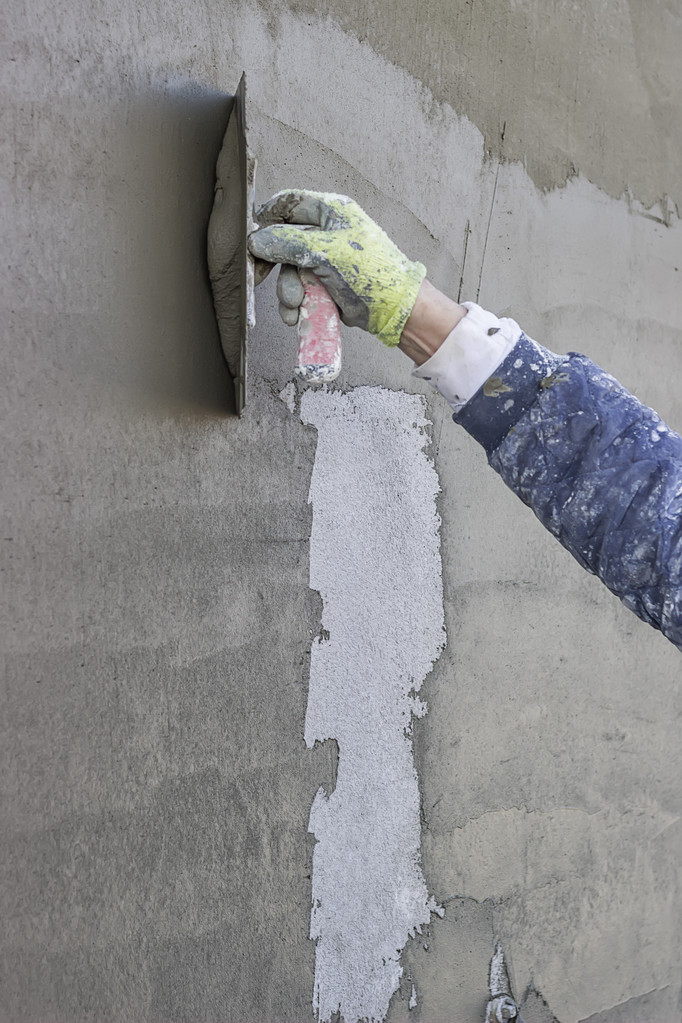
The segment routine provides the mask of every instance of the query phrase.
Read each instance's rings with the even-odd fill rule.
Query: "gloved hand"
[[[378,336],[386,346],[397,346],[426,272],[422,264],[408,260],[381,229],[353,200],[340,195],[298,190],[286,190],[275,195],[257,212],[256,218],[261,227],[249,236],[249,250],[259,260],[283,264],[277,288],[282,318],[289,324],[296,322],[303,292],[296,267],[311,269],[323,283],[338,306],[344,323],[362,328]]]

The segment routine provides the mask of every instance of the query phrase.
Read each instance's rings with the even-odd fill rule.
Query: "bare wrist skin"
[[[467,310],[441,292],[425,279],[421,285],[412,311],[404,327],[398,347],[419,366],[426,361],[436,352],[446,338],[465,315]]]

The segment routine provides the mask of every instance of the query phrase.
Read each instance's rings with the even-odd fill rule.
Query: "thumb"
[[[249,234],[248,244],[249,250],[253,256],[271,263],[285,263],[303,267],[314,267],[327,263],[326,251],[328,244],[327,232],[319,230],[284,225],[266,227]]]

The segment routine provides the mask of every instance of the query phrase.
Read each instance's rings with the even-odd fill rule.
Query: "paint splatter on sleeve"
[[[524,343],[538,350],[533,365],[516,350],[510,354],[507,367],[521,374],[516,383],[503,367],[508,392],[496,387],[477,395],[470,404],[465,425],[486,447],[492,467],[588,572],[595,574],[630,609],[682,649],[682,438],[610,376],[587,358],[575,353],[559,359],[525,338]],[[516,406],[505,406],[510,398],[520,398]]]

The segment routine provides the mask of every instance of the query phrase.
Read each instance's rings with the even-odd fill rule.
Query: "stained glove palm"
[[[250,252],[259,259],[285,265],[278,287],[280,301],[286,309],[298,306],[304,295],[299,281],[286,273],[286,265],[311,269],[322,281],[339,308],[344,323],[367,330],[389,346],[397,345],[426,273],[425,267],[420,263],[410,261],[356,202],[343,195],[289,189],[274,196],[255,215],[261,228],[249,236]]]

